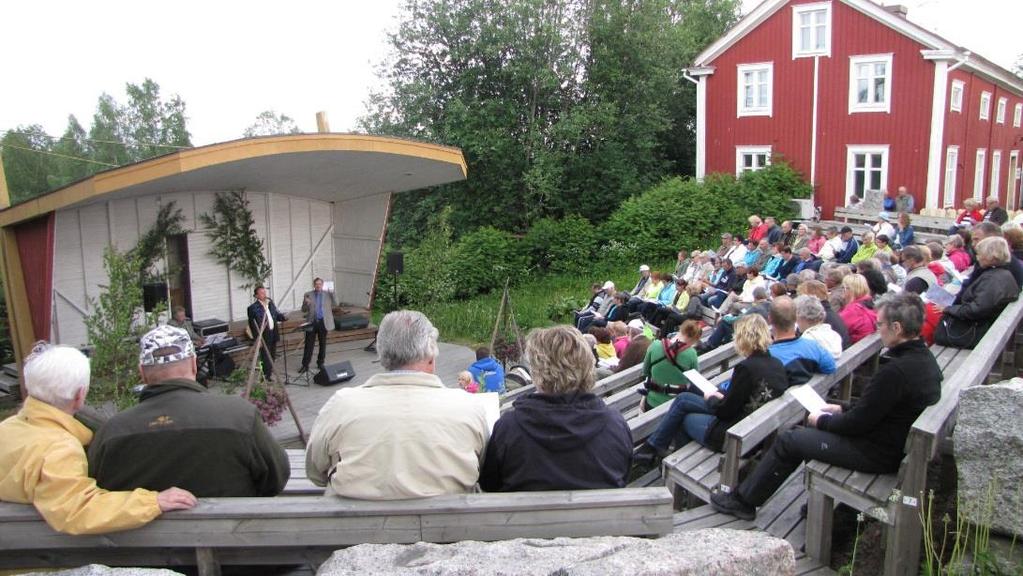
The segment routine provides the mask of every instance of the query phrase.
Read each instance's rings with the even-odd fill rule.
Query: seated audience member
[[[697,368],[698,364],[696,347],[702,334],[702,330],[698,322],[690,320],[683,323],[677,336],[671,339],[663,338],[653,341],[648,347],[643,363],[643,374],[646,379],[644,400],[641,407],[644,411],[654,408],[667,401],[686,389],[690,383],[683,375],[685,371]]]
[[[784,260],[782,260],[781,251],[782,247],[780,243],[770,247],[770,256],[763,266],[762,273],[766,278],[775,279],[779,279],[778,270]]]
[[[801,296],[808,295],[818,299],[824,310],[825,314],[824,322],[830,326],[832,330],[840,336],[842,350],[847,349],[851,344],[847,328],[839,313],[832,308],[829,301],[829,295],[825,284],[817,280],[809,280],[800,284],[797,294]]]
[[[88,466],[84,446],[92,440],[92,432],[73,416],[84,406],[90,383],[90,361],[77,349],[65,346],[52,346],[40,341],[23,363],[23,374],[27,397],[18,413],[0,423],[0,501],[32,505],[53,530],[70,534],[99,534],[136,528],[146,524],[167,511],[188,509],[197,505],[193,494],[179,488],[169,488],[159,492],[138,488],[128,491],[108,491],[98,487],[96,481],[86,473]],[[148,461],[156,460],[150,453]]]
[[[759,242],[755,242],[754,240],[750,239],[748,243],[748,248],[744,259],[744,263],[748,269],[755,266],[759,262],[764,253],[759,249]]]
[[[649,279],[639,296],[633,296],[628,302],[627,307],[630,313],[642,312],[644,304],[657,301],[657,299],[665,285],[664,278],[660,272],[652,272]]]
[[[638,297],[643,291],[650,280],[651,272],[649,266],[644,264],[639,267],[640,277],[634,287],[629,293],[631,297]]]
[[[848,262],[852,264],[856,264],[861,261],[873,257],[879,248],[874,242],[875,236],[873,232],[868,231],[861,234],[861,241],[858,249]]]
[[[880,212],[875,223],[871,228],[876,238],[877,236],[884,235],[890,238],[895,237],[896,230],[890,221],[894,216],[889,212]]]
[[[612,337],[609,330],[605,327],[592,327],[589,332],[595,338],[597,343],[595,349],[597,354],[598,364],[602,364],[606,366],[613,366],[617,364],[617,353],[614,347]]]
[[[954,265],[957,272],[963,272],[972,265],[972,259],[965,249],[962,237],[957,234],[952,234],[947,237],[944,245],[945,253],[948,258]]]
[[[816,257],[808,247],[804,247],[799,250],[799,258],[793,269],[793,272],[800,273],[806,270],[816,273],[821,268],[821,260]]]
[[[818,256],[821,250],[828,239],[828,237],[820,226],[815,226],[812,231],[812,236],[807,242],[807,246],[813,255]],[[836,234],[837,236],[837,229],[835,229]]]
[[[607,326],[612,338],[612,343],[617,357],[621,358],[630,340],[630,332],[627,325],[623,322],[611,322]]]
[[[655,315],[659,310],[670,305],[675,299],[677,292],[677,284],[668,273],[661,274],[662,283],[662,287],[655,300],[644,302],[638,309],[645,320],[652,322]],[[683,278],[682,283],[686,282]]]
[[[1000,206],[1000,199],[996,196],[989,196],[986,201],[986,211],[983,218],[984,221],[991,222],[999,226],[1004,225],[1008,220],[1008,214],[1006,210]]]
[[[1023,258],[1023,229],[1016,225],[1011,225],[1003,227],[1003,236],[1009,244],[1010,247],[1010,251],[1015,259],[1019,259]]]
[[[771,299],[781,296],[788,296],[788,291],[786,285],[779,282],[774,282],[776,283],[771,284],[769,290]]]
[[[644,359],[651,340],[642,334],[631,335],[628,345],[621,356],[618,364],[613,370],[614,374],[642,363]]]
[[[796,273],[795,269],[799,262],[799,258],[794,255],[792,249],[788,247],[782,247],[780,250],[780,254],[782,261],[776,271],[776,278],[786,278],[791,274]]]
[[[734,290],[725,301],[720,310],[724,313],[731,313],[734,304],[742,305],[752,303],[754,300],[753,292],[758,288],[766,288],[766,279],[760,275],[758,268],[754,267],[747,270],[745,282],[743,284],[741,290],[737,294]]]
[[[473,377],[472,373],[466,370],[459,373],[458,380],[459,387],[469,393],[479,393],[479,386]]]
[[[681,324],[688,320],[700,321],[702,317],[702,304],[699,297],[700,287],[696,285],[689,285],[685,290],[689,297],[684,308],[669,309],[659,326],[660,334],[666,336],[670,335],[676,332]]]
[[[309,479],[319,487],[330,483],[328,492],[349,498],[372,500],[395,500],[471,492],[480,476],[480,467],[489,434],[484,406],[461,390],[447,388],[435,373],[438,345],[438,331],[421,312],[401,310],[387,314],[380,322],[377,335],[377,353],[385,372],[372,375],[363,385],[339,389],[321,409],[313,426],[306,452],[306,471]],[[532,378],[537,381],[537,366],[532,366]]]
[[[747,233],[747,238],[754,243],[759,242],[767,233],[768,227],[761,219],[758,215],[751,215],[748,220],[750,227]]]
[[[717,276],[709,287],[707,293],[700,297],[704,305],[717,308],[723,302],[735,285],[737,277],[736,272],[731,261],[726,258],[721,261],[721,267]]]
[[[822,412],[809,414],[806,427],[782,432],[750,475],[729,493],[715,492],[710,496],[714,510],[752,521],[759,507],[777,490],[802,462],[814,460],[866,473],[894,473],[899,469],[910,427],[926,407],[938,401],[940,394],[941,371],[924,342],[918,337],[923,321],[923,306],[919,296],[903,293],[885,299],[879,307],[879,329],[889,360],[882,363],[856,404],[851,406],[828,404]]]
[[[613,296],[616,294],[615,286],[613,282],[609,280],[602,285],[598,284],[592,284],[593,296],[587,306],[582,310],[576,312],[576,327],[583,332],[598,318],[605,318],[614,304]]]
[[[867,280],[862,274],[850,274],[843,279],[842,284],[844,291],[845,304],[839,313],[849,332],[851,343],[855,344],[860,340],[876,331],[876,313],[872,306],[872,298]]]
[[[897,249],[902,249],[914,245],[915,241],[915,232],[911,222],[910,214],[904,212],[899,215],[898,224],[895,235],[893,239],[894,244]]]
[[[731,250],[732,246],[732,235],[726,232],[721,234],[721,244],[716,251],[716,255],[720,258],[725,258],[727,253]]]
[[[680,249],[677,254],[676,267],[674,273],[674,278],[683,277],[693,261],[689,256],[688,251],[684,249]]]
[[[852,257],[859,251],[859,245],[854,237],[852,229],[848,226],[843,226],[838,237],[843,244],[842,250],[836,250],[834,260],[840,263],[851,263]]]
[[[888,281],[884,274],[876,268],[870,268],[860,272],[867,282],[869,292],[872,301],[886,294],[888,290]],[[872,258],[870,262],[876,262]]]
[[[735,327],[735,346],[737,354],[744,358],[734,369],[729,385],[725,389],[706,394],[684,392],[674,399],[668,412],[661,421],[657,429],[636,452],[635,463],[648,465],[668,455],[673,440],[677,449],[693,440],[718,452],[722,451],[726,431],[766,402],[780,395],[788,386],[788,377],[782,362],[767,353],[771,340],[767,323],[760,315],[752,314],[737,320]]]
[[[193,344],[197,348],[202,346],[203,340],[195,331],[191,320],[186,317],[186,309],[182,306],[175,306],[173,309],[173,317],[166,324],[184,330],[188,335]]]
[[[950,235],[955,233],[957,229],[962,228],[970,229],[975,225],[983,221],[983,216],[979,209],[979,205],[977,201],[972,198],[967,198],[964,202],[964,209],[960,211],[953,226],[947,231]]]
[[[895,204],[896,204],[895,208],[896,212],[908,214],[913,212],[915,207],[915,198],[910,194],[905,186],[899,186]]]
[[[797,294],[797,290],[802,281],[798,274],[793,273],[786,275],[785,282],[786,294],[794,298]]]
[[[850,199],[845,208],[856,209],[860,209],[861,199],[858,195],[853,195]]]
[[[286,453],[266,427],[256,407],[240,397],[210,393],[195,380],[197,371],[195,351],[186,331],[169,326],[160,326],[145,334],[140,341],[139,368],[145,385],[139,398],[139,404],[114,416],[99,429],[89,449],[89,471],[101,486],[115,491],[141,487],[156,491],[179,485],[200,497],[253,496],[273,496],[282,491],[290,475],[290,464]]]
[[[801,249],[805,247],[809,247],[809,244],[812,237],[809,229],[807,225],[803,223],[800,223],[797,228],[794,236],[788,245],[792,250],[793,253],[798,254]]]
[[[790,297],[779,297],[770,304],[769,321],[772,328],[774,341],[768,351],[785,366],[790,386],[804,384],[815,374],[832,374],[836,369],[836,365],[831,355],[815,341],[797,336],[796,328],[796,306]]]
[[[818,298],[806,295],[795,298],[797,324],[802,338],[807,338],[818,343],[836,360],[842,355],[842,347],[842,337],[825,322],[826,316],[825,311]]]
[[[772,249],[772,244],[768,242],[766,238],[764,238],[757,244],[757,251],[759,254],[757,260],[752,264],[760,270],[762,270],[767,263],[773,256]]]
[[[774,217],[766,217],[763,222],[767,228],[767,231],[762,239],[763,240],[767,240],[769,246],[773,245],[781,241],[781,238],[783,231],[778,225]]]
[[[890,212],[896,210],[896,202],[895,193],[886,191],[883,196],[882,209],[886,212]]]
[[[1019,297],[1020,289],[1008,267],[1012,257],[1005,238],[990,237],[982,240],[977,246],[978,265],[955,299],[954,303],[943,309],[942,324],[935,332],[934,339],[938,344],[963,348],[972,348],[977,344],[1007,305]]]
[[[489,442],[480,479],[481,489],[491,492],[620,488],[626,485],[632,457],[632,437],[625,420],[617,410],[610,409],[591,392],[595,382],[587,348],[578,332],[565,325],[534,330],[526,340],[525,353],[530,362],[531,372],[537,391],[515,400],[514,409],[503,414],[496,424]]]
[[[934,274],[927,265],[929,259],[921,248],[916,246],[908,246],[902,250],[902,263],[906,270],[906,278],[903,286],[904,290],[920,295],[924,294],[933,287],[940,285]]]
[[[797,231],[793,226],[792,221],[783,221],[781,225],[781,235],[778,241],[784,246],[791,247],[797,235]]]
[[[682,278],[677,278],[673,284],[673,289],[669,301],[658,307],[650,314],[649,320],[652,325],[660,327],[666,318],[673,312],[679,312],[686,309],[690,298],[688,287],[688,282]]]
[[[959,275],[955,268],[954,264],[944,256],[944,250],[941,243],[934,241],[925,243],[929,258],[928,267],[936,277],[940,287],[957,279]]]
[[[474,380],[479,384],[481,392],[492,392],[501,393],[505,392],[505,386],[504,369],[501,363],[496,360],[491,353],[490,349],[486,347],[481,347],[475,350],[476,357],[476,361],[466,369],[473,375]]]
[[[733,268],[738,268],[739,265],[745,265],[745,257],[748,251],[740,234],[732,238],[733,245],[729,251],[727,251],[724,257],[732,261]]]
[[[767,289],[760,287],[753,291],[753,302],[742,309],[738,303],[734,314],[730,313],[722,317],[716,324],[711,334],[706,341],[698,346],[698,352],[701,353],[712,350],[732,340],[734,328],[734,323],[739,317],[750,314],[757,314],[767,319],[770,306]]]
[[[610,323],[615,322],[625,322],[628,318],[628,308],[627,304],[631,297],[627,292],[622,291],[616,293],[612,299],[612,303],[605,317],[595,316],[589,326],[606,326]]]
[[[897,252],[894,252],[890,255],[887,269],[891,276],[895,279],[891,281],[896,285],[902,287],[906,280],[907,272],[905,268],[902,264],[901,254]]]
[[[976,246],[982,239],[990,237],[1003,237],[1002,229],[994,223],[985,221],[978,224],[973,228],[973,245]],[[1014,257],[1011,257],[1008,266],[1018,285],[1023,289],[1023,262]]]
[[[891,237],[883,234],[876,235],[874,241],[877,249],[873,257],[883,261],[887,261],[893,252],[891,245]]]

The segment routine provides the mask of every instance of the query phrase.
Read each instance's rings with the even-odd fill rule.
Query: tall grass
[[[532,329],[571,321],[571,313],[558,314],[572,309],[568,304],[585,305],[590,297],[590,284],[612,280],[619,290],[632,290],[639,276],[638,264],[620,265],[596,264],[586,272],[543,275],[535,273],[510,289],[510,298],[515,320],[524,333]],[[503,288],[497,288],[489,293],[469,298],[421,306],[419,310],[428,316],[439,331],[441,340],[468,346],[488,345],[496,322]],[[674,268],[674,262],[650,262],[652,270],[672,272]],[[383,314],[382,310],[374,310],[374,321],[378,323]]]

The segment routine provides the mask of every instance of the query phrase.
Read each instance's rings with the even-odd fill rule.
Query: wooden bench
[[[826,565],[830,562],[833,506],[836,501],[850,506],[883,522],[887,531],[885,574],[889,576],[917,574],[922,536],[921,510],[924,505],[928,464],[935,458],[954,425],[960,392],[967,387],[984,383],[996,365],[1013,362],[1016,333],[1023,318],[1023,298],[1006,308],[973,351],[932,347],[945,376],[939,401],[925,410],[912,426],[906,442],[906,455],[897,474],[866,474],[815,461],[807,462],[805,480],[809,495],[807,523],[807,554]]]
[[[768,402],[726,431],[724,451],[720,453],[694,442],[689,443],[662,460],[662,475],[668,488],[675,494],[676,508],[691,507],[696,501],[709,502],[711,492],[720,485],[721,490],[728,492],[738,484],[740,472],[752,451],[781,428],[798,421],[806,414],[802,407],[789,392]],[[816,375],[807,383],[824,397],[837,385],[842,385],[841,397],[849,398],[853,373],[859,366],[875,363],[881,348],[880,336],[873,333],[845,351],[836,363],[836,372],[826,375]]]
[[[936,216],[914,213],[911,217],[911,222],[915,230],[925,233],[945,235],[950,227],[955,224],[955,217],[950,218],[946,216]],[[842,223],[875,224],[879,212],[868,211],[846,208],[836,208],[834,212],[834,220]]]
[[[140,529],[96,536],[72,536],[52,531],[31,505],[0,504],[0,567],[24,568],[100,562],[115,565],[152,565],[182,562],[199,565],[201,574],[215,574],[220,564],[283,564],[307,562],[311,554],[325,555],[339,548],[365,543],[454,542],[464,540],[492,541],[519,538],[618,536],[662,536],[672,530],[671,495],[664,487],[601,490],[455,495],[405,501],[357,501],[328,496],[298,496],[283,498],[203,498],[195,509],[168,513]]]
[[[941,233],[929,232],[914,230],[914,240],[917,245],[924,244],[931,241],[936,241],[943,244],[948,235],[946,231]],[[845,223],[837,221],[823,221],[819,224],[824,227],[834,226],[838,228],[848,225],[853,231],[858,236],[864,232],[871,229],[871,225],[865,224],[849,223]]]

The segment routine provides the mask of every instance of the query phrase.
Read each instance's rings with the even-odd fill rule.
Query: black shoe
[[[298,371],[298,374],[302,374],[308,371],[309,369],[308,365],[302,365]]]
[[[644,442],[633,455],[633,461],[635,465],[651,467],[657,464],[670,453],[669,452],[658,448],[647,442]]]
[[[318,371],[323,371],[325,368],[325,363],[321,362],[319,362],[318,361],[317,366]]]
[[[741,501],[738,497],[731,493],[726,493],[719,491],[711,493],[710,504],[715,511],[725,514],[731,515],[741,519],[751,521],[755,519],[756,515],[756,511],[755,507],[750,506]]]

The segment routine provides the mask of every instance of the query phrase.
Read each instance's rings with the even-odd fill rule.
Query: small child
[[[479,385],[474,380],[471,373],[468,371],[461,371],[458,376],[458,384],[466,392],[474,394],[479,391]]]

